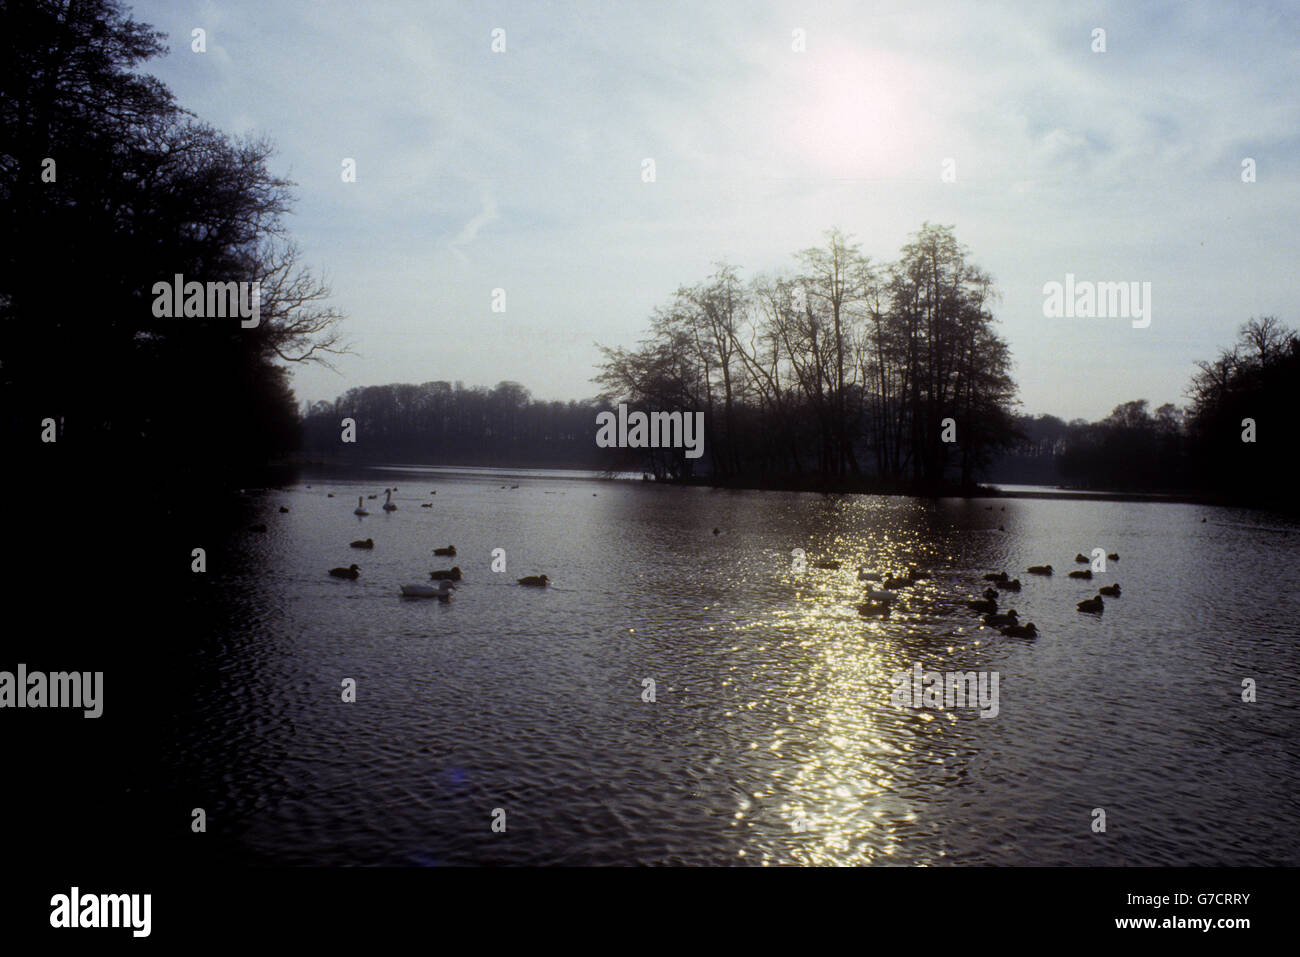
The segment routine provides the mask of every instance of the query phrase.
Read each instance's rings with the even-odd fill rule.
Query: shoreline
[[[1293,513],[1282,503],[1239,500],[1208,491],[1148,492],[1118,489],[1084,489],[1063,487],[1005,488],[990,482],[968,486],[956,484],[928,485],[921,483],[881,483],[865,478],[854,481],[824,482],[814,476],[765,479],[736,478],[716,481],[707,475],[677,480],[651,479],[647,484],[732,490],[801,492],[828,495],[876,495],[924,498],[1059,500],[1078,501],[1144,502],[1242,508]],[[571,473],[586,472],[585,480],[643,482],[632,471],[610,476],[595,468],[569,465],[507,464],[484,465],[384,462],[351,462],[291,459],[273,464],[272,468],[323,473],[340,473],[401,468],[456,470],[481,470]]]

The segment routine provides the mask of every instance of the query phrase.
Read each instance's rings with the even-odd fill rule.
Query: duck
[[[424,584],[409,584],[400,586],[402,596],[418,598],[434,597],[444,602],[449,600],[450,592],[456,588],[453,582],[446,580],[440,580],[436,586]]]
[[[1108,586],[1102,586],[1099,590],[1099,594],[1114,598],[1120,597],[1121,591],[1119,583]]]
[[[812,563],[815,568],[826,570],[837,570],[841,567],[841,563],[839,561],[829,560],[821,560]]]
[[[1004,590],[1018,592],[1021,590],[1021,584],[1019,578],[1007,581],[999,581],[995,586],[1000,590]]]
[[[398,509],[397,506],[391,502],[392,489],[386,489],[385,492],[386,496],[386,500],[383,506],[382,505],[383,510],[390,512]]]
[[[374,549],[374,544],[373,539],[369,538],[363,540],[357,540],[350,542],[350,547],[361,549]]]
[[[420,507],[423,508],[432,508],[432,505],[429,503],[421,503]]]
[[[446,570],[435,570],[430,572],[431,579],[436,580],[441,580],[460,581],[462,578],[462,573],[458,566],[454,566],[450,569]]]
[[[376,494],[372,494],[366,497],[370,500],[373,500],[377,498],[377,492]]]
[[[996,582],[1005,582],[1010,578],[1004,570],[1003,572],[986,574],[982,580]]]
[[[966,602],[966,606],[970,609],[977,612],[989,614],[997,614],[997,604],[995,600],[989,600],[970,600]]]
[[[510,488],[513,489],[518,489],[520,486],[516,484],[517,485],[511,485]]]
[[[1074,561],[1077,563],[1089,563],[1090,559],[1086,557],[1080,553],[1076,553]]]
[[[715,536],[720,534],[721,531],[719,527],[715,527],[713,530],[713,533]],[[593,497],[595,497],[595,493],[593,493]]]
[[[1099,595],[1089,599],[1079,602],[1077,605],[1078,610],[1082,612],[1099,613],[1104,610],[1104,604],[1102,599]]]
[[[435,495],[437,494],[436,490],[431,490],[430,493],[430,495]]]
[[[1068,577],[1073,578],[1090,580],[1093,577],[1090,569],[1083,570],[1078,570],[1069,572]]]
[[[355,563],[346,568],[338,567],[330,569],[328,573],[333,577],[345,579],[356,580],[359,576],[359,568]]]
[[[262,533],[266,532],[267,528],[266,524],[262,523],[257,523],[249,526],[250,531]]]
[[[1030,574],[1051,576],[1053,573],[1052,565],[1043,565],[1029,566],[1027,570]]]
[[[1108,560],[1113,561],[1118,561],[1119,557],[1117,553],[1109,553],[1107,556]]]
[[[279,511],[282,514],[287,513],[291,510],[285,506],[280,506]]]
[[[1000,633],[1006,637],[1025,638],[1032,639],[1037,637],[1038,633],[1034,623],[1030,622],[1024,625],[1013,624],[1000,629]]]
[[[335,493],[327,493],[327,497],[331,498],[335,497],[334,494]]]
[[[994,601],[998,600],[999,593],[995,588],[989,587],[991,588],[986,588],[982,595],[984,599]]]
[[[457,555],[455,547],[450,545],[444,548],[433,548],[433,554],[439,556],[444,556],[453,557]]]
[[[1013,608],[1004,614],[985,614],[982,620],[984,624],[994,626],[1013,625],[1018,624],[1018,614]]]
[[[549,583],[549,579],[547,575],[543,574],[539,576],[527,576],[517,579],[518,584],[526,586],[546,587]]]
[[[354,514],[360,516],[365,516],[369,514],[363,507],[363,500],[359,495],[358,503],[358,507],[354,510]]]

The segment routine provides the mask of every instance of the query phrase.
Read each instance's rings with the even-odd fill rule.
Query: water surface
[[[1163,503],[1020,499],[946,500],[683,488],[521,472],[401,470],[350,481],[317,479],[256,499],[248,514],[271,531],[238,534],[212,568],[207,633],[196,649],[203,677],[162,761],[174,789],[209,794],[210,837],[234,861],[270,864],[856,864],[1247,865],[1300,863],[1297,834],[1297,570],[1300,525],[1263,513]],[[927,670],[999,672],[999,714],[892,707],[891,675],[920,662]],[[1039,627],[1037,641],[1004,638],[964,607],[990,570],[1020,576],[1024,590],[1002,601]],[[861,617],[858,567],[931,570],[887,620]],[[401,600],[397,587],[456,563],[465,577],[450,603]],[[1098,547],[1121,556],[1091,583],[1066,579],[1076,553]],[[358,499],[397,481],[397,512],[352,515]],[[1074,604],[1117,580],[1124,592],[1100,617],[1078,613]],[[793,549],[842,562],[840,571],[792,568]],[[519,587],[515,578],[545,572],[554,583],[546,591]],[[329,579],[326,569],[357,562],[357,582]],[[357,680],[357,702],[340,702],[341,679]],[[1107,833],[1091,832],[1093,808],[1106,809]],[[1259,701],[1241,702],[1242,679],[1256,681]],[[1040,562],[1057,568],[1050,580],[1023,574]],[[507,572],[490,571],[496,548],[505,549]],[[506,811],[506,833],[490,829],[495,808]],[[434,558],[432,547],[455,544],[456,559]],[[644,679],[654,679],[656,701],[643,702]],[[347,547],[371,536],[373,553]]]

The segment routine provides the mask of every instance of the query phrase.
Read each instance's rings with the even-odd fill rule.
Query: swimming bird
[[[439,556],[447,556],[452,557],[456,556],[456,550],[454,546],[448,546],[444,548],[437,548],[433,549],[433,554]]]
[[[1027,567],[1028,573],[1038,575],[1045,575],[1049,576],[1053,574],[1053,570],[1051,565],[1039,565]]]
[[[1005,590],[1019,592],[1021,589],[1021,584],[1019,578],[1007,581],[999,581],[996,586],[1000,590]]]
[[[374,547],[373,539],[368,538],[364,540],[355,540],[350,543],[350,547],[361,549],[373,549]]]
[[[1013,608],[1004,614],[986,614],[983,618],[983,624],[988,625],[997,626],[1018,624],[1018,614]]]
[[[1030,622],[1024,625],[1010,625],[999,630],[1001,634],[1008,637],[1025,638],[1036,638],[1038,633],[1034,623]]]
[[[1087,563],[1091,560],[1080,553],[1077,553],[1074,559],[1076,563]]]
[[[871,581],[880,581],[885,577],[884,573],[879,571],[866,569],[864,565],[858,568],[857,578],[860,582]]]
[[[330,498],[334,497],[334,493],[327,493],[327,497],[331,497]]]
[[[430,493],[431,495],[435,495],[437,494],[436,490],[431,490]]]
[[[385,489],[386,496],[386,500],[383,506],[383,510],[390,512],[397,509],[397,506],[391,502],[392,489]]]
[[[513,489],[518,489],[519,487],[519,485],[511,485],[510,488]]]
[[[354,510],[354,514],[360,516],[365,516],[369,514],[363,507],[363,500],[359,495],[358,503],[358,507]]]
[[[453,582],[446,580],[441,580],[436,587],[431,585],[421,584],[409,584],[400,586],[402,596],[420,598],[435,597],[444,602],[449,601],[450,591],[456,588]]]
[[[372,494],[366,497],[370,500],[373,500],[377,498],[377,492],[376,494]]]
[[[720,533],[720,528],[716,527],[712,530],[714,535],[719,535]],[[595,493],[593,493],[593,497],[595,497]]]
[[[460,581],[462,578],[462,573],[458,566],[453,566],[453,568],[446,570],[435,570],[430,572],[431,579],[436,580],[443,580]]]
[[[517,580],[520,585],[546,587],[549,583],[549,577],[544,574],[539,576],[526,576]]]
[[[1120,597],[1121,591],[1119,583],[1116,583],[1110,586],[1102,586],[1099,590],[1099,594],[1115,598]]]
[[[1004,570],[1003,572],[986,574],[983,578],[987,581],[998,582],[1002,582],[1006,581],[1010,578]]]
[[[997,604],[995,600],[971,600],[966,602],[967,607],[972,610],[980,613],[997,614]]]
[[[267,532],[267,526],[263,523],[258,523],[250,526],[250,531],[257,532]]]
[[[421,503],[420,507],[425,508],[430,508],[433,506],[429,503]]]
[[[1093,577],[1090,569],[1086,569],[1079,571],[1072,571],[1068,573],[1068,577],[1072,578],[1085,579],[1089,580]]]
[[[815,568],[826,570],[837,570],[841,567],[841,563],[839,561],[829,560],[820,560],[812,563]]]
[[[329,570],[329,575],[338,578],[356,580],[359,575],[359,568],[356,564],[352,564],[347,568],[337,567]]]
[[[984,599],[994,601],[998,600],[999,592],[994,588],[986,588],[982,594]]]
[[[1078,610],[1082,612],[1094,612],[1098,613],[1104,611],[1104,604],[1101,596],[1099,596],[1079,602],[1077,606]]]
[[[279,511],[281,513],[287,513],[290,511],[288,507],[282,506],[280,506]]]
[[[1117,553],[1109,553],[1107,556],[1108,560],[1114,561],[1118,561],[1119,557]]]

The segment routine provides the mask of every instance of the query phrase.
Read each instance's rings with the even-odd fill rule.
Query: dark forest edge
[[[1010,414],[1004,443],[980,468],[977,480],[961,481],[960,469],[947,468],[943,477],[871,474],[863,470],[828,474],[812,466],[794,470],[747,468],[715,471],[711,466],[728,455],[717,451],[718,408],[706,412],[705,468],[698,469],[678,450],[599,449],[595,444],[596,415],[627,396],[607,395],[585,401],[549,402],[534,400],[519,383],[504,382],[492,389],[440,382],[355,388],[332,403],[316,402],[303,418],[301,451],[293,460],[338,467],[403,463],[447,466],[572,468],[647,475],[664,482],[734,488],[938,496],[1025,495],[996,488],[999,483],[1056,486],[1061,497],[1089,497],[1102,491],[1131,499],[1250,505],[1294,511],[1289,485],[1287,428],[1286,410],[1295,406],[1295,383],[1300,381],[1300,339],[1272,317],[1244,323],[1236,342],[1213,360],[1199,363],[1188,390],[1192,403],[1186,411],[1167,403],[1151,413],[1145,400],[1125,401],[1099,422]],[[741,439],[764,429],[761,413],[746,404],[733,403],[731,433],[740,447],[728,451],[743,464],[754,462]],[[783,439],[813,466],[820,447],[817,428]],[[864,458],[862,432],[854,419],[844,431],[856,458]],[[340,423],[347,417],[359,423],[356,444],[340,443]],[[1272,440],[1243,442],[1243,419],[1253,419],[1255,432]],[[644,398],[634,408],[663,410]]]

